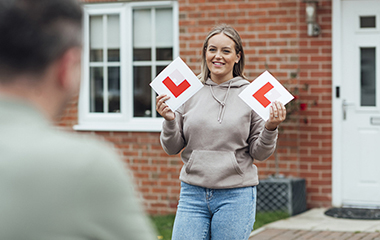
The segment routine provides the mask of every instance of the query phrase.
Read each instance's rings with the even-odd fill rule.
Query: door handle
[[[343,120],[346,120],[346,113],[347,107],[352,106],[354,106],[354,103],[347,102],[345,99],[342,101],[343,118]]]

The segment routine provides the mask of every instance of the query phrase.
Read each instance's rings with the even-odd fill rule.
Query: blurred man
[[[127,239],[155,239],[150,223],[144,215],[138,202],[135,198],[131,182],[125,174],[125,169],[117,155],[102,143],[86,138],[57,131],[52,124],[53,119],[62,113],[66,103],[78,92],[80,78],[81,46],[81,30],[82,12],[77,0],[0,0],[0,239],[9,240],[102,239],[106,240]]]

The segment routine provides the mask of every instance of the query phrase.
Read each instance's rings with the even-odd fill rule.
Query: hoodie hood
[[[220,84],[218,84],[214,82],[209,78],[207,80],[204,86],[208,86],[213,97],[219,104],[220,105],[218,117],[217,121],[221,124],[223,120],[225,109],[229,93],[231,88],[239,88],[246,85],[249,85],[249,81],[239,76]],[[226,89],[225,91],[224,98],[222,99],[217,98],[214,92],[214,90],[212,89],[216,87]]]
[[[239,76],[233,78],[232,79],[227,81],[220,84],[213,82],[209,77],[205,83],[206,86],[217,86],[222,87],[229,88],[230,85],[230,88],[239,88],[245,85],[249,85],[250,83],[249,81]]]

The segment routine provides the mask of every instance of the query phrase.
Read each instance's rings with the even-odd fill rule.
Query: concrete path
[[[380,220],[360,220],[340,219],[327,216],[323,214],[327,209],[320,208],[316,209],[312,209],[296,216],[286,219],[277,221],[266,225],[261,228],[254,231],[248,240],[299,240],[303,239],[314,240],[334,239],[339,240],[380,240]]]

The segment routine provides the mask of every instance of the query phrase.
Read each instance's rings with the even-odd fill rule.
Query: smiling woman
[[[285,107],[281,104],[272,104],[270,119],[266,122],[254,111],[242,101],[239,95],[249,84],[244,75],[244,53],[240,36],[234,28],[226,25],[221,25],[212,30],[205,39],[202,50],[202,61],[200,79],[205,86],[173,113],[165,102],[170,98],[165,95],[159,95],[157,99],[156,108],[159,114],[164,117],[163,129],[161,133],[161,142],[164,150],[169,154],[177,154],[182,151],[182,160],[184,164],[180,172],[181,187],[180,198],[173,229],[173,239],[248,239],[255,221],[256,199],[256,186],[258,182],[257,169],[252,160],[264,160],[272,154],[276,146],[277,134],[277,127],[285,118]],[[282,118],[275,118],[276,114]]]
[[[210,71],[210,76],[213,81],[219,84],[229,80],[233,78],[233,69],[234,65],[238,63],[240,59],[240,52],[235,51],[235,44],[233,40],[221,32],[220,34],[215,35],[209,39],[209,44],[206,50],[206,60],[207,66]]]
[[[244,73],[245,61],[245,57],[242,42],[240,37],[237,31],[231,27],[227,25],[221,25],[216,27],[209,33],[204,42],[202,50],[202,54],[201,73],[199,76],[201,82],[205,83],[210,76],[210,70],[207,64],[206,58],[206,54],[212,44],[218,44],[213,46],[212,51],[216,51],[216,47],[222,45],[217,41],[213,41],[210,43],[211,38],[215,37],[220,34],[224,39],[226,45],[222,46],[222,51],[228,51],[233,54],[234,53],[239,57],[238,61],[233,64],[232,72],[232,76],[235,77],[239,76],[246,80]],[[224,53],[227,54],[227,52]]]

